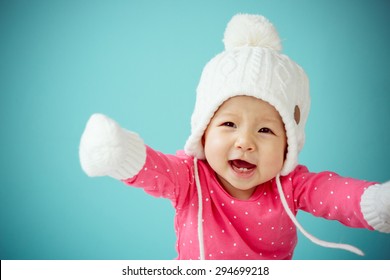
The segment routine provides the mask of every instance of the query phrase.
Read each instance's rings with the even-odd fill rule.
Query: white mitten
[[[88,121],[80,141],[79,154],[81,166],[87,175],[91,176],[109,176],[119,180],[134,177],[142,168],[146,159],[146,148],[142,139],[135,133],[123,129],[113,120],[102,114],[93,114]]]
[[[378,231],[386,233],[390,233],[390,181],[383,184],[374,185],[370,187],[363,193],[360,204],[363,215],[368,224]]]

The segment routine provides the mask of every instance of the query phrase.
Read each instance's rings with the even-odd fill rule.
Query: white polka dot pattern
[[[221,187],[208,164],[202,161],[198,161],[199,174],[203,197],[203,233],[206,259],[291,259],[297,242],[296,228],[283,209],[276,187],[276,183],[272,180],[258,187],[250,199],[246,201],[239,200],[232,197]],[[178,259],[199,259],[199,246],[197,232],[198,197],[194,180],[194,168],[192,159],[182,153],[175,156],[162,154],[147,147],[147,159],[144,167],[137,176],[125,181],[125,183],[143,188],[148,193],[156,197],[163,197],[171,200],[176,210],[175,221],[175,229],[177,236],[177,243]],[[288,204],[294,213],[300,209],[328,219],[336,219],[345,224],[352,227],[370,227],[365,221],[360,210],[359,203],[363,190],[374,183],[347,178],[343,178],[332,172],[310,173],[305,166],[299,166],[287,176],[281,177],[281,181]]]

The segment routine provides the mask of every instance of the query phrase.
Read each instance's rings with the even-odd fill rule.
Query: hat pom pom
[[[228,24],[226,28],[223,41],[225,46],[225,49],[228,50],[238,47],[248,46],[255,47],[260,47],[267,48],[275,50],[279,52],[282,48],[279,36],[275,28],[270,21],[266,18],[260,15],[238,14],[233,17]]]

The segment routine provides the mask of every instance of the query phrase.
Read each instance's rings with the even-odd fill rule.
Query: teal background
[[[390,179],[390,79],[389,75],[390,55],[390,2],[375,0],[360,1],[332,0],[319,1],[303,0],[219,0],[175,1],[171,0],[105,1],[14,0],[0,2],[0,128],[0,259],[172,259],[176,257],[173,223],[174,213],[169,201],[150,197],[141,190],[129,187],[109,178],[89,178],[81,170],[78,158],[79,140],[88,117],[95,112],[107,114],[125,127],[139,133],[148,145],[167,153],[173,153],[183,147],[190,130],[190,119],[195,99],[195,91],[201,71],[206,62],[223,49],[222,38],[227,21],[238,12],[263,14],[275,24],[283,41],[284,52],[301,65],[310,77],[311,85],[312,107],[307,126],[307,141],[299,160],[313,171],[331,170],[346,176],[382,182]],[[300,234],[294,259],[390,259],[390,235],[359,229],[353,229],[301,212],[297,217],[308,231],[325,240],[353,244],[367,253],[364,258],[339,250],[327,249],[314,245]]]

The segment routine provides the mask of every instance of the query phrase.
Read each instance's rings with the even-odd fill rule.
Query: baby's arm
[[[296,207],[303,210],[311,213],[316,216],[320,216],[328,219],[337,220],[346,225],[353,227],[363,227],[389,233],[390,231],[390,183],[378,184],[371,182],[349,178],[342,177],[332,172],[310,173],[306,168],[301,166],[295,174],[294,179],[294,196],[296,200]]]
[[[95,114],[90,117],[81,139],[79,153],[81,165],[86,174],[92,177],[99,176],[109,176],[122,181],[126,184],[142,188],[152,196],[168,198],[173,202],[174,206],[180,207],[188,198],[191,188],[195,188],[193,176],[193,162],[191,158],[184,156],[165,155],[145,145],[143,141],[136,133],[123,129],[113,120],[101,114]]]

